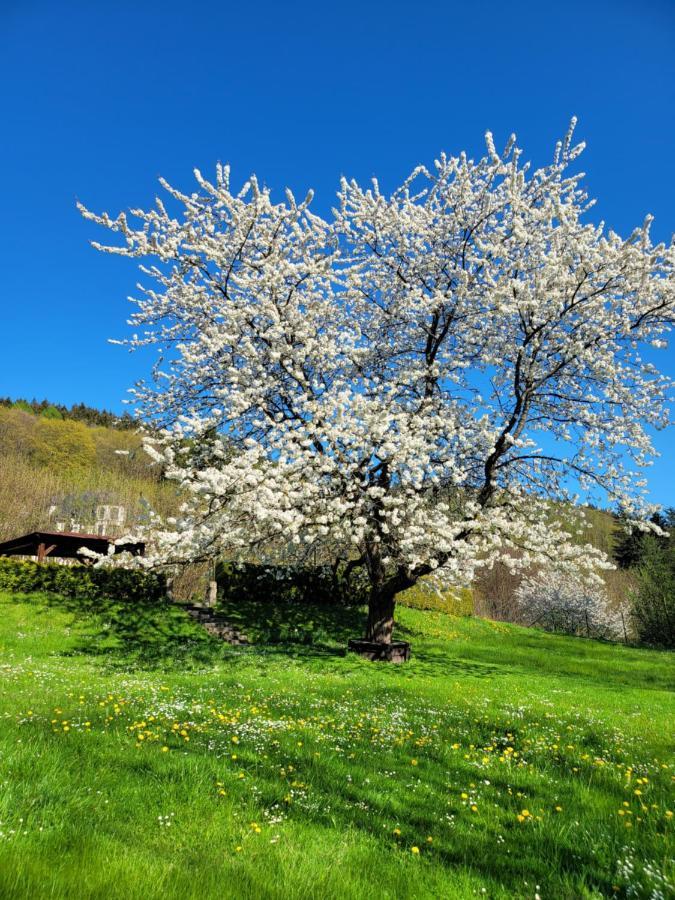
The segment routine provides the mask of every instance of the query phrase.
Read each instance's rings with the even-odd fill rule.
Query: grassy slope
[[[672,851],[672,780],[675,769],[668,744],[675,718],[672,655],[562,638],[494,623],[400,609],[400,630],[413,640],[414,660],[404,667],[375,665],[340,655],[336,642],[232,650],[208,638],[176,609],[124,611],[114,604],[88,611],[54,597],[0,597],[0,897],[294,898],[517,897],[566,898],[669,895],[661,879]],[[336,616],[316,610],[317,632],[341,640],[359,629],[353,612]]]

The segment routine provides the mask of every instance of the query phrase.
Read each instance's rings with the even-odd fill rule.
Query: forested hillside
[[[176,486],[163,480],[161,473],[142,449],[142,442],[129,416],[121,417],[80,404],[69,408],[45,401],[13,401],[0,399],[0,540],[35,529],[101,531],[114,537],[147,520],[150,507],[165,515],[174,511],[178,502]],[[510,573],[503,564],[481,575],[475,584],[452,596],[439,596],[417,587],[400,596],[400,601],[407,605],[451,611],[475,612],[493,619],[519,621],[514,594],[521,578]],[[586,508],[584,532],[576,538],[583,543],[590,542],[611,556],[620,537],[617,518],[607,511]],[[623,604],[635,579],[629,567],[605,573],[609,596],[614,604]],[[576,517],[570,520],[570,527],[578,523]]]
[[[162,483],[161,474],[142,449],[140,436],[129,427],[128,420],[117,420],[110,414],[101,414],[101,422],[110,416],[109,425],[86,423],[96,419],[90,407],[73,407],[75,415],[46,402],[35,409],[25,402],[12,405],[0,403],[0,539],[38,528],[87,531],[107,516],[102,507],[117,507],[114,511],[107,510],[108,532],[115,535],[147,518],[149,504],[162,513],[175,507],[176,487]]]

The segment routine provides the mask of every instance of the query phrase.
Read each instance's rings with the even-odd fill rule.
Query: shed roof
[[[96,553],[107,554],[111,545],[115,548],[113,553],[129,552],[137,556],[144,555],[145,544],[141,542],[130,542],[116,543],[115,539],[107,536],[69,532],[35,531],[0,543],[0,556],[37,556],[39,560],[48,556],[62,558],[83,559],[79,551],[84,547]]]

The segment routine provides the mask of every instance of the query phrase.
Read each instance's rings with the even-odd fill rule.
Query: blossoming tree
[[[317,553],[364,567],[370,581],[367,638],[390,643],[396,594],[421,579],[440,585],[468,583],[475,569],[503,558],[511,567],[555,562],[560,569],[589,573],[604,562],[598,551],[572,542],[550,502],[570,500],[574,491],[596,489],[639,519],[651,511],[644,499],[644,482],[631,470],[648,464],[652,451],[648,429],[666,425],[669,383],[642,354],[643,346],[663,347],[674,317],[673,246],[652,245],[649,219],[626,239],[586,220],[591,203],[570,166],[584,148],[571,142],[574,123],[547,166],[532,171],[512,138],[500,154],[488,132],[483,159],[440,156],[431,169],[419,166],[392,195],[343,179],[332,216],[323,218],[310,210],[312,195],[298,203],[290,192],[280,204],[253,177],[236,193],[227,167],[218,166],[214,184],[195,171],[198,189],[187,196],[162,181],[171,201],[113,219],[81,208],[84,216],[119,234],[121,242],[97,249],[145,260],[130,348],[155,344],[161,351],[151,380],[135,386],[139,412],[164,430],[152,451],[188,496],[178,518],[157,525],[152,563],[223,557],[244,559],[270,548],[290,547],[299,562]]]
[[[515,598],[525,625],[537,626],[546,630],[599,638],[616,638],[625,633],[625,620],[623,608],[612,608],[603,585],[589,584],[569,573],[560,573],[551,568],[542,570],[535,575],[527,574],[516,591]]]

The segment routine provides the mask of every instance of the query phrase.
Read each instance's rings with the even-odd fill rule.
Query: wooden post
[[[43,563],[46,553],[45,554],[46,549],[44,541],[38,545],[37,552],[37,563]]]
[[[206,606],[209,608],[215,607],[217,600],[217,581],[211,580],[208,585],[208,590],[207,595]]]
[[[627,632],[625,622],[623,609],[621,609],[620,612],[621,617],[624,636],[624,641],[627,646],[628,643]]]

